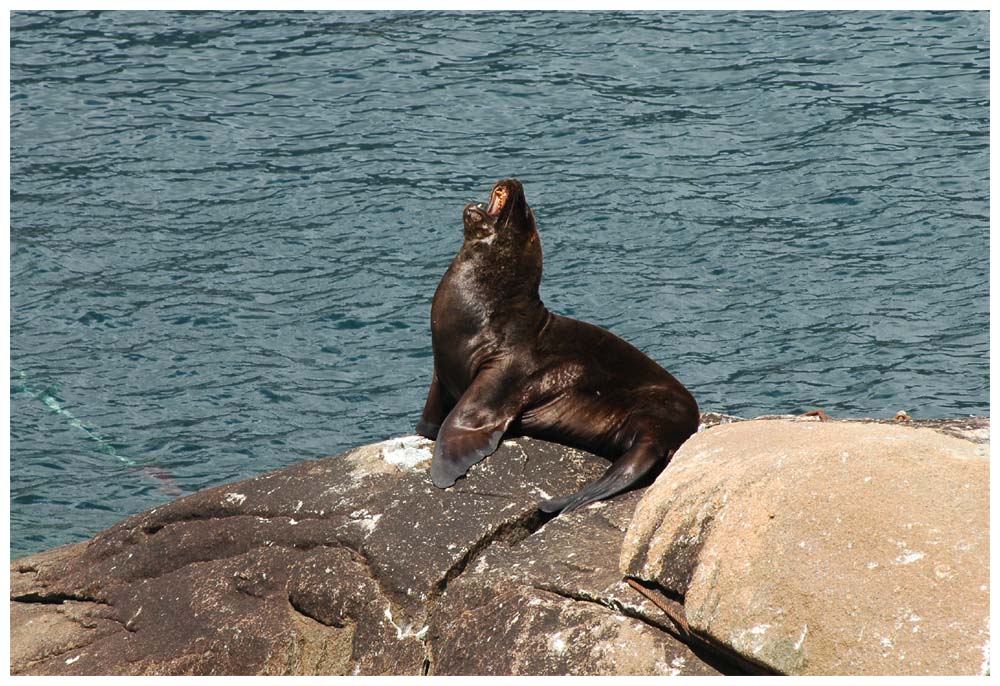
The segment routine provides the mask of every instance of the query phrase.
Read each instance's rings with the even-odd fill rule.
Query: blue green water
[[[542,295],[551,310],[603,325],[641,348],[686,383],[705,409],[749,416],[823,408],[832,415],[938,417],[988,413],[988,13],[382,13],[18,13],[11,14],[11,549],[14,556],[85,538],[125,516],[184,493],[413,430],[431,371],[429,307],[436,284],[461,243],[461,209],[507,175],[523,180],[538,221],[546,258]]]

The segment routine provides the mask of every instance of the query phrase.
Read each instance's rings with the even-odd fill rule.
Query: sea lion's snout
[[[481,222],[486,218],[487,214],[483,209],[481,204],[477,203],[470,203],[465,208],[463,212],[463,219],[468,224],[473,224]]]
[[[470,203],[464,208],[463,215],[463,220],[465,235],[467,239],[480,239],[492,234],[495,229],[495,219],[488,216],[482,205],[478,203]]]

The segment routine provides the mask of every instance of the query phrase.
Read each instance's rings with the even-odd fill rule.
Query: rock
[[[904,425],[783,420],[732,421],[703,431],[684,444],[658,479],[643,495],[624,539],[620,571],[683,598],[685,615],[692,631],[704,640],[773,671],[786,674],[982,674],[989,669],[989,471],[988,420],[933,424],[935,431],[912,421]]]
[[[435,675],[706,675],[736,670],[731,664],[712,655],[698,655],[671,635],[671,626],[661,612],[625,583],[616,566],[607,562],[618,549],[641,493],[633,492],[554,519],[531,537],[508,547],[495,547],[485,552],[442,595],[430,629]]]
[[[659,627],[659,611],[620,583],[616,553],[638,496],[546,525],[535,505],[545,498],[574,491],[604,472],[607,462],[592,455],[528,438],[509,441],[450,490],[436,490],[427,476],[430,442],[411,437],[356,449],[341,456],[302,463],[239,483],[208,489],[129,518],[85,542],[15,561],[11,566],[11,673],[16,674],[267,674],[414,674],[465,671],[481,673],[588,673],[712,673],[713,669]],[[577,565],[569,554],[590,547],[589,558]],[[484,610],[472,617],[450,616],[472,605]],[[519,642],[522,657],[512,657],[510,639]]]
[[[985,530],[981,524],[988,445],[976,445],[941,433],[894,425],[827,423],[813,419],[761,422],[705,413],[703,432],[683,447],[654,490],[627,494],[550,521],[535,509],[541,499],[576,490],[605,471],[604,459],[528,438],[509,441],[449,491],[439,491],[426,478],[430,443],[415,437],[393,440],[198,493],[123,521],[90,540],[16,561],[11,566],[11,672],[19,674],[705,674],[755,671],[872,673],[933,665],[932,673],[961,672],[987,641],[984,627],[973,624],[985,617]],[[981,441],[988,437],[988,420],[933,424],[940,431]],[[624,570],[646,581],[638,589],[623,582],[617,555],[625,539]],[[856,468],[873,477],[874,503],[856,482]],[[913,642],[933,638],[937,653]],[[864,642],[864,632],[879,631],[877,642]],[[897,576],[907,571],[924,573],[922,578]]]

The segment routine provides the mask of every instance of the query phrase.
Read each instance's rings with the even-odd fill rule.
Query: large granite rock
[[[240,483],[211,488],[125,520],[90,540],[12,563],[11,670],[14,674],[259,674],[582,673],[689,674],[716,673],[681,642],[658,627],[660,611],[622,583],[616,567],[617,551],[638,495],[547,524],[535,507],[540,500],[575,490],[604,472],[606,461],[584,453],[531,439],[510,440],[454,487],[443,492],[433,487],[426,473],[430,452],[424,439],[408,438],[360,448],[335,458],[305,462]]]
[[[769,420],[728,423],[691,437],[643,496],[628,529],[620,559],[622,573],[683,598],[685,617],[694,635],[771,670],[788,674],[981,674],[989,669],[989,467],[988,420],[931,424],[936,429],[868,423]]]

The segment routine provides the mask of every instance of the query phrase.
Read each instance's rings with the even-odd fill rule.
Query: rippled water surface
[[[542,297],[552,310],[603,325],[642,348],[686,383],[704,408],[747,416],[822,408],[834,415],[888,415],[905,408],[916,418],[988,413],[988,17],[986,13],[555,14],[299,13],[17,13],[11,14],[11,536],[14,555],[86,538],[122,517],[192,491],[413,430],[431,372],[429,309],[434,288],[461,243],[461,209],[507,175],[522,179],[538,219],[546,258]]]

